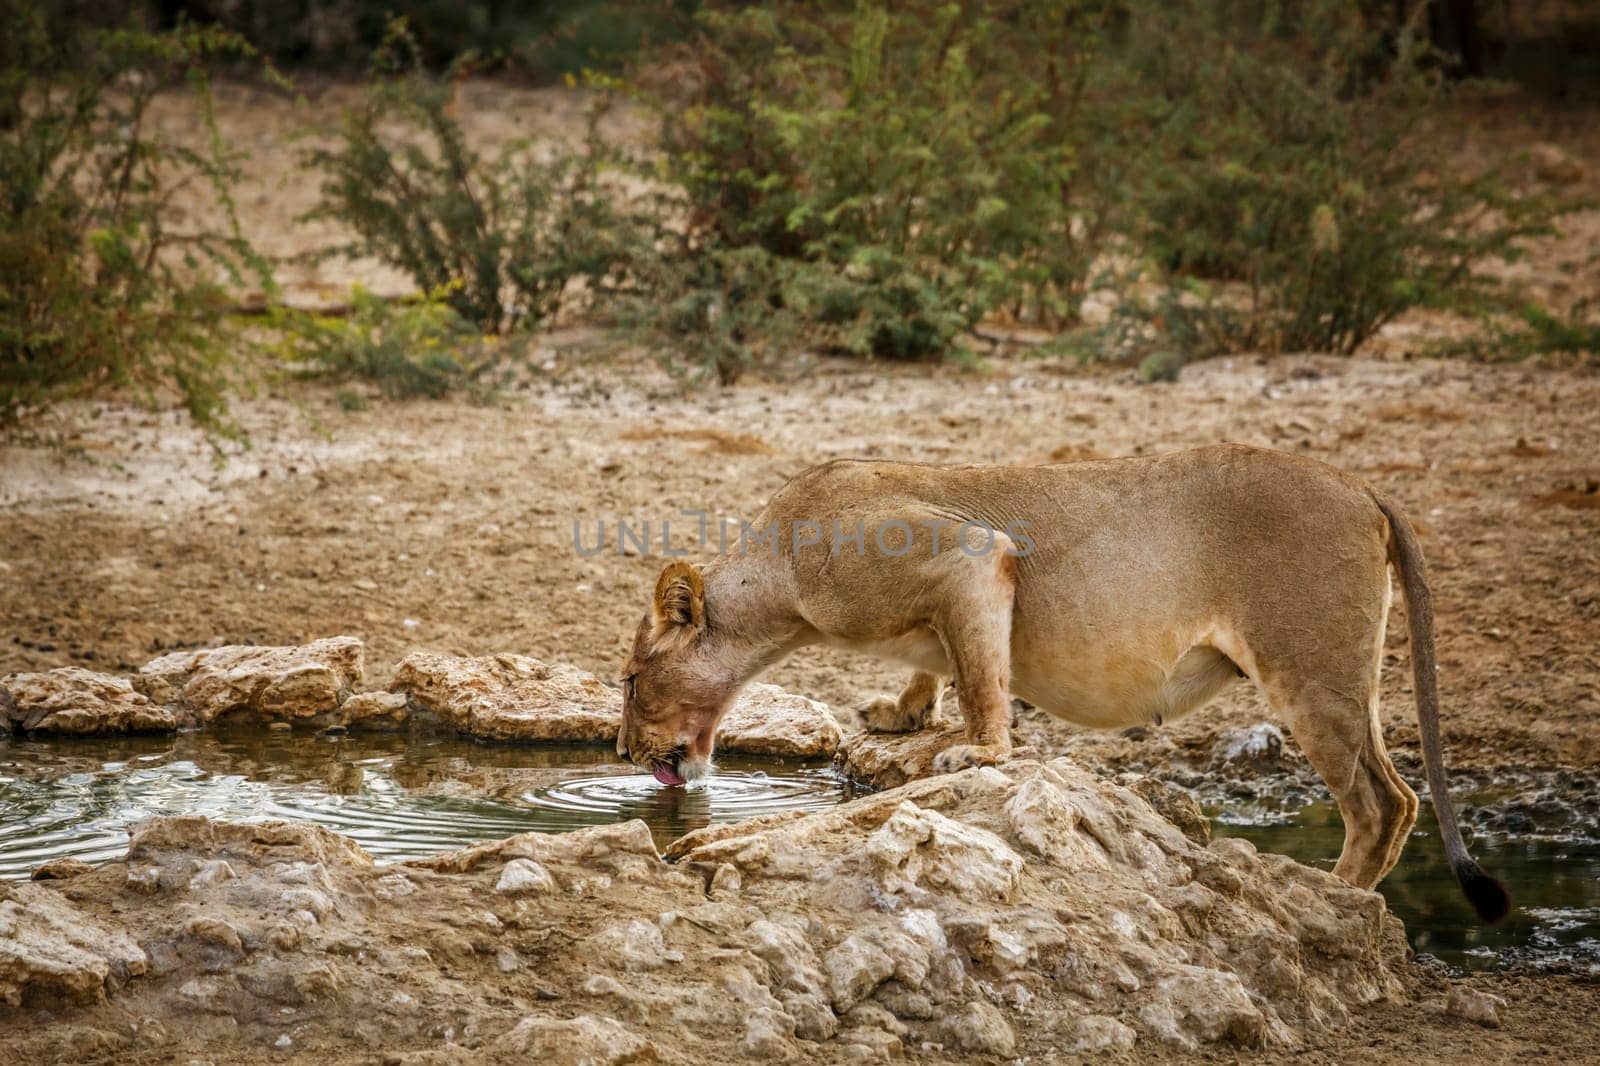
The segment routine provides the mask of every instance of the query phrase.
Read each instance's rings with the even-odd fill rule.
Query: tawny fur
[[[903,662],[916,672],[899,700],[868,705],[868,721],[878,729],[915,730],[935,715],[946,678],[952,681],[969,736],[939,756],[940,770],[993,762],[1008,756],[1010,694],[1081,726],[1108,728],[1172,721],[1211,699],[1243,674],[1259,685],[1335,795],[1347,828],[1335,874],[1370,889],[1393,867],[1415,818],[1418,801],[1385,754],[1378,718],[1379,668],[1390,599],[1391,507],[1356,478],[1304,457],[1227,444],[1153,457],[1033,467],[937,466],[875,461],[836,461],[808,470],[783,485],[751,527],[777,527],[776,554],[753,542],[730,550],[691,577],[680,562],[664,571],[624,673],[631,679],[618,751],[646,764],[671,750],[709,759],[716,723],[743,684],[801,646],[826,644]],[[911,548],[895,556],[882,551],[871,533],[888,522],[910,526]],[[979,522],[999,539],[987,552],[957,550],[956,528]],[[795,523],[820,525],[822,543],[795,549]],[[1419,552],[1406,576],[1408,593],[1426,598]],[[863,548],[833,536],[859,525],[869,531]],[[1437,748],[1436,707],[1429,703],[1422,714]],[[661,618],[700,619],[663,630]],[[1451,862],[1467,861],[1457,833]]]

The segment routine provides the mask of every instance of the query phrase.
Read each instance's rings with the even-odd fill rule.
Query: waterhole
[[[1499,927],[1483,927],[1462,896],[1447,866],[1433,811],[1426,801],[1398,864],[1380,886],[1389,907],[1403,922],[1415,951],[1456,969],[1477,970],[1516,967],[1600,974],[1600,829],[1592,796],[1566,783],[1529,779],[1513,783],[1480,782],[1474,791],[1456,794],[1457,807],[1475,858],[1507,886],[1516,908]],[[1244,836],[1261,851],[1284,853],[1308,865],[1330,870],[1342,846],[1344,829],[1336,807],[1326,799],[1309,802],[1298,787],[1287,794],[1240,801],[1204,803],[1216,836]]]
[[[414,858],[527,831],[556,832],[638,818],[649,824],[658,846],[703,825],[786,811],[826,809],[850,797],[852,789],[828,764],[724,757],[712,779],[689,788],[667,788],[597,747],[489,746],[455,738],[381,735],[333,737],[266,732],[190,733],[164,737],[0,742],[0,878],[25,878],[39,864],[64,855],[95,863],[124,855],[131,825],[154,814],[198,814],[224,820],[290,819],[313,822],[354,839],[381,861]]]
[[[827,764],[723,757],[712,779],[693,788],[665,788],[600,747],[492,746],[443,736],[316,736],[265,731],[226,731],[160,737],[37,741],[0,739],[0,878],[23,879],[39,864],[64,855],[95,863],[123,856],[130,826],[151,814],[199,814],[226,820],[292,819],[313,822],[355,839],[381,862],[412,858],[526,831],[562,831],[636,818],[646,821],[660,846],[697,827],[784,811],[825,809],[852,797],[856,790]],[[1600,827],[1594,818],[1600,789],[1525,780],[1512,789],[1485,786],[1461,805],[1478,859],[1508,885],[1519,907],[1507,924],[1490,930],[1478,925],[1449,875],[1427,806],[1399,864],[1381,888],[1417,950],[1455,968],[1484,969],[1512,965],[1600,973]],[[1303,789],[1291,788],[1236,798],[1202,796],[1217,834],[1248,837],[1260,850],[1286,853],[1307,864],[1330,869],[1344,834],[1335,808]]]

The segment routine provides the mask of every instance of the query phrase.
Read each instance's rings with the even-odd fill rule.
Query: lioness
[[[1407,598],[1416,699],[1426,774],[1451,869],[1482,919],[1497,922],[1510,907],[1506,891],[1470,857],[1457,827],[1441,757],[1430,595],[1417,536],[1390,501],[1356,478],[1312,459],[1226,444],[1158,456],[1035,467],[941,466],[883,461],[833,461],[808,470],[784,484],[751,527],[771,540],[743,535],[702,571],[682,561],[664,567],[625,668],[618,753],[675,785],[708,772],[718,721],[744,684],[800,647],[825,643],[903,662],[916,671],[900,695],[866,707],[869,729],[916,730],[936,712],[948,679],[952,678],[968,737],[936,758],[940,771],[993,763],[1008,757],[1010,693],[1080,726],[1114,728],[1175,720],[1244,676],[1260,687],[1336,797],[1347,831],[1335,874],[1370,889],[1396,864],[1419,804],[1385,753],[1378,716],[1379,673],[1394,563]]]

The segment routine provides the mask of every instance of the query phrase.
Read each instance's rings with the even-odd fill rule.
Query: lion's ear
[[[703,627],[705,614],[703,580],[697,568],[687,562],[670,562],[661,572],[656,585],[653,603],[654,630],[656,643],[691,637]]]

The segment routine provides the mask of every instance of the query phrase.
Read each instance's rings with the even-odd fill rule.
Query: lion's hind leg
[[[1385,749],[1378,719],[1375,693],[1350,693],[1314,683],[1297,685],[1292,693],[1267,693],[1283,715],[1300,747],[1332,792],[1346,829],[1343,847],[1333,873],[1360,888],[1373,889],[1396,864],[1418,813],[1418,799],[1398,774]]]
[[[923,671],[916,671],[898,697],[879,696],[858,708],[868,731],[886,733],[901,733],[918,731],[939,721],[942,698],[948,682],[945,678]]]

